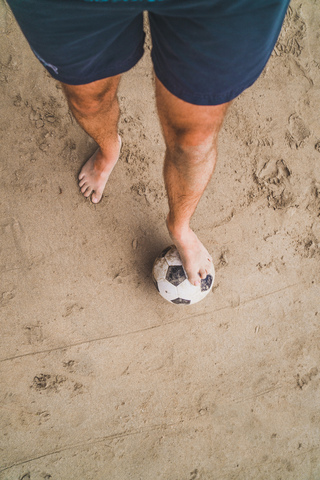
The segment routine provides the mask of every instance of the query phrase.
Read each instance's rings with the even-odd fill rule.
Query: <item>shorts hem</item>
[[[124,61],[113,65],[113,67],[108,67],[105,69],[97,71],[89,75],[80,78],[80,76],[75,76],[73,77],[56,74],[46,67],[51,76],[55,79],[63,83],[70,85],[83,85],[87,84],[106,78],[121,74],[129,70],[135,66],[142,57],[144,53],[144,46],[143,48],[144,41],[142,41],[138,47],[132,55]]]
[[[252,86],[259,77],[261,72],[254,77],[239,85],[235,88],[219,94],[204,94],[196,92],[191,92],[184,89],[180,86],[175,84],[166,78],[158,68],[154,67],[155,73],[157,77],[160,81],[165,87],[171,93],[180,99],[188,103],[201,106],[212,106],[219,105],[230,102],[240,95],[243,91]]]

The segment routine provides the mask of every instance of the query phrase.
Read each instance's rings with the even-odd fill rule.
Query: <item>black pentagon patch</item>
[[[172,285],[177,286],[181,284],[187,277],[183,267],[182,265],[177,265],[179,266],[169,266],[166,275],[166,280],[172,284]]]
[[[206,278],[205,279],[201,279],[201,292],[202,292],[206,291],[210,289],[213,281],[213,279],[212,275],[208,274]]]
[[[191,302],[191,300],[188,300],[180,298],[175,298],[177,299],[171,300],[172,303],[177,304],[190,304]]]
[[[170,246],[166,248],[161,252],[160,257],[161,258],[163,258],[168,252],[171,248],[171,246]]]

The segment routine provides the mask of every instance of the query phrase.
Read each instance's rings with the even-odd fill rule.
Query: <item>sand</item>
[[[193,219],[193,227],[214,258],[216,277],[213,291],[201,303],[187,307],[172,305],[161,299],[150,279],[153,259],[170,241],[165,226],[167,204],[162,178],[163,142],[156,113],[149,43],[140,64],[124,75],[120,87],[122,155],[109,181],[101,204],[94,205],[80,195],[76,180],[80,167],[96,147],[71,117],[59,86],[35,59],[3,0],[0,4],[1,179],[0,254],[1,276],[0,303],[0,407],[0,480],[123,480],[318,480],[320,476],[320,290],[319,286],[320,232],[320,12],[318,0],[292,1],[277,47],[260,79],[232,104],[220,136],[218,166]]]

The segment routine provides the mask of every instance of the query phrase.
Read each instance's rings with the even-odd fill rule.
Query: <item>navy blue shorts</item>
[[[144,37],[143,26],[143,11],[148,11],[152,40],[152,58],[156,76],[171,93],[187,102],[198,105],[216,105],[230,101],[251,85],[259,77],[271,54],[278,37],[288,5],[288,0],[98,0],[7,0],[34,53],[55,79],[70,85],[81,85],[125,72],[135,65],[143,54]]]

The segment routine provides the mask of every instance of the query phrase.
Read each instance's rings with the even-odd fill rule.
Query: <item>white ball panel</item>
[[[171,284],[166,280],[158,280],[158,284],[159,292],[165,299],[169,301],[173,300],[178,297],[177,287]]]
[[[182,264],[178,251],[175,246],[172,246],[170,250],[166,253],[165,258],[169,266],[171,266],[178,265],[176,266],[182,265]]]
[[[181,284],[176,287],[178,291],[179,297],[184,299],[191,300],[193,296],[200,292],[200,288],[201,287],[192,285],[186,278]]]
[[[203,292],[202,292],[199,290],[191,299],[191,304],[194,304],[198,302],[204,298],[210,291],[210,290]]]
[[[153,275],[157,282],[158,282],[162,279],[163,280],[165,280],[168,267],[165,257],[164,258],[158,257],[155,262],[153,268]]]

